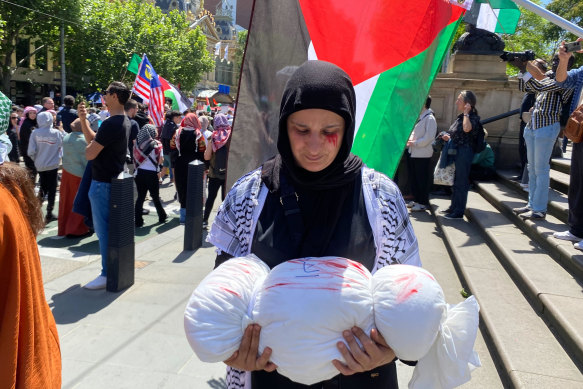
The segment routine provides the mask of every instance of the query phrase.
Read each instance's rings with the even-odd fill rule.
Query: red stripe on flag
[[[161,127],[164,123],[163,119],[164,115],[164,93],[161,87],[156,87],[151,90],[149,102],[149,113],[154,122],[155,127]]]
[[[349,74],[356,85],[415,56],[428,48],[442,29],[458,19],[464,11],[461,7],[454,6],[443,0],[408,1],[369,0],[363,7],[355,7],[353,0],[321,0],[317,1],[299,0],[303,16],[318,59],[335,63]],[[339,40],[338,31],[342,31],[342,36]]]

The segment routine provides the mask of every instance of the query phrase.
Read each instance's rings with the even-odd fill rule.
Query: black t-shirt
[[[72,122],[78,118],[78,115],[76,110],[71,107],[64,107],[57,115],[57,123],[58,123],[62,122],[63,126],[63,128],[67,133],[71,133],[72,131],[71,127],[70,126]]]
[[[138,123],[133,119],[129,119],[131,124],[130,135],[128,141],[128,152],[129,158],[133,164],[134,161],[133,154],[134,143],[133,141],[138,138],[137,137],[140,127]]]
[[[124,115],[116,115],[109,118],[103,122],[98,131],[94,140],[105,148],[103,149],[93,161],[92,166],[92,179],[101,182],[111,182],[111,180],[123,171],[124,167],[127,150],[127,138],[126,134],[129,133],[131,125],[128,117]]]

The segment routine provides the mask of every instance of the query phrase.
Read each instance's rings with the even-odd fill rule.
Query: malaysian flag
[[[132,91],[134,93],[144,101],[148,101],[150,98],[150,91],[151,87],[150,84],[153,77],[157,75],[148,59],[146,55],[144,54],[133,86]]]
[[[148,112],[153,121],[155,126],[159,128],[163,126],[164,122],[164,108],[165,98],[163,88],[158,76],[152,68],[152,77],[150,81],[149,102],[149,108]]]

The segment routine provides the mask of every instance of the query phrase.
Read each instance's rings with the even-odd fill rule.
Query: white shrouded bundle
[[[254,255],[229,259],[205,277],[193,293],[185,310],[184,325],[188,341],[199,359],[204,362],[219,362],[228,359],[239,347],[245,329],[252,321],[248,313],[251,306],[255,287],[260,284],[269,271],[269,267]]]
[[[338,341],[343,341],[342,332],[356,326],[360,327],[368,336],[373,326],[373,301],[371,291],[371,274],[362,264],[343,258],[323,257],[291,260],[274,267],[265,279],[261,288],[257,290],[253,312],[253,321],[262,326],[259,347],[260,354],[267,347],[273,349],[271,361],[278,366],[278,372],[294,381],[308,385],[334,377],[339,373],[332,363],[332,359],[344,360],[336,345]]]
[[[473,296],[454,306],[448,306],[445,301],[442,289],[433,276],[427,271],[418,267],[406,265],[391,265],[378,270],[373,277],[372,285],[376,326],[398,358],[418,362],[408,388],[453,388],[470,380],[470,373],[473,368],[480,366],[480,361],[473,348],[477,334],[479,319],[479,305]]]

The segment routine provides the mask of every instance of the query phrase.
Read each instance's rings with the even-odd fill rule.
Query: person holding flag
[[[339,67],[326,61],[307,61],[296,70],[287,83],[281,101],[279,121],[278,153],[259,168],[245,175],[233,186],[219,210],[207,238],[218,250],[216,266],[233,257],[255,254],[271,268],[293,258],[335,256],[352,259],[361,263],[372,273],[385,266],[400,263],[421,266],[417,240],[411,225],[405,203],[396,185],[383,174],[365,166],[361,159],[350,152],[355,132],[356,98],[351,78]],[[369,334],[354,326],[343,331],[344,341],[336,345],[343,359],[331,361],[340,374],[325,382],[317,383],[314,387],[337,387],[359,389],[398,387],[394,352],[375,328]],[[227,376],[228,388],[238,387],[249,378],[253,389],[272,388],[298,388],[305,387],[276,372],[277,366],[270,362],[271,348],[266,347],[262,354],[258,355],[259,326],[251,324],[245,331],[238,351],[225,361],[230,371]],[[311,323],[318,327],[325,323]]]

